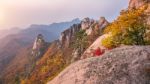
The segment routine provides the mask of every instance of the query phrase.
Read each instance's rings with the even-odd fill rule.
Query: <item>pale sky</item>
[[[82,19],[86,17],[89,17],[95,19],[99,19],[99,17],[103,16],[110,21],[114,20],[119,14],[119,13],[122,9],[126,9],[128,5],[128,0],[0,0],[0,29],[3,29],[15,27],[19,27],[24,28],[30,25],[31,24],[49,24],[53,22],[69,21],[75,18],[79,18]]]

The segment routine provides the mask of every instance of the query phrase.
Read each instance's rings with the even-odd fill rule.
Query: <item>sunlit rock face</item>
[[[136,9],[140,7],[149,1],[150,0],[130,0],[129,5],[129,9]]]
[[[149,62],[150,54],[149,56],[150,50],[150,46],[126,46],[118,48],[117,48],[110,51],[106,53],[101,57],[95,57],[79,61],[74,63],[69,66],[63,71],[55,78],[51,81],[50,81],[46,84],[149,84],[150,82],[150,60]]]
[[[41,55],[42,55],[42,53],[46,46],[46,43],[42,34],[39,34],[36,38],[34,43],[33,46],[32,51],[32,55],[37,57]]]

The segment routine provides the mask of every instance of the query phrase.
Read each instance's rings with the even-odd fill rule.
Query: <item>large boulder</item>
[[[105,53],[102,57],[98,57],[90,58],[76,62],[72,64],[68,67],[62,72],[54,79],[51,81],[47,83],[50,84],[150,84],[150,46],[125,46],[123,47],[117,48]]]

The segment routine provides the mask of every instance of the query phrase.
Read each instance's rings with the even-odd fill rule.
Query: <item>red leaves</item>
[[[105,53],[105,50],[98,48],[95,50],[94,49],[94,53],[93,51],[94,56],[100,56]]]
[[[110,48],[102,49],[98,47],[97,49],[92,52],[94,56],[100,56],[104,54],[106,50],[107,51],[112,50],[114,48]]]

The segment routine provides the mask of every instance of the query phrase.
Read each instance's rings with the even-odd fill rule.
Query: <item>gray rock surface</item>
[[[98,57],[90,58],[76,62],[72,64],[68,67],[62,72],[54,79],[51,81],[47,83],[50,84],[150,84],[150,46],[125,46],[123,47],[117,48],[105,53],[102,57]]]

